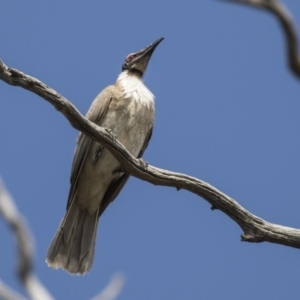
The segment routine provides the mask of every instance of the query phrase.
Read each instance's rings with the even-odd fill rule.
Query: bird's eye
[[[133,56],[135,55],[131,54],[127,56],[126,61],[129,62],[135,57]]]

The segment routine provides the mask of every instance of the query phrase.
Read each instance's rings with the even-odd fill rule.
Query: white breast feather
[[[136,76],[128,74],[128,70],[122,72],[119,76],[117,80],[117,83],[121,86],[124,96],[124,98],[128,98],[138,102],[143,102],[144,105],[148,107],[152,106],[154,102],[154,96],[151,92],[144,84],[142,80]]]

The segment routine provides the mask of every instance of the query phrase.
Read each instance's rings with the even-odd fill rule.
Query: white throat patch
[[[117,82],[120,86],[122,90],[125,99],[126,98],[131,99],[137,102],[143,102],[143,104],[149,107],[149,106],[153,106],[154,102],[154,96],[148,88],[146,87],[141,79],[134,75],[130,75],[127,70],[121,73],[118,77]]]

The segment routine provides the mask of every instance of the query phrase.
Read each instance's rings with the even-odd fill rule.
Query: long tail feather
[[[67,211],[49,248],[46,261],[49,266],[55,269],[61,268],[72,274],[83,274],[89,271],[93,263],[96,235],[98,224],[98,211],[90,215],[87,210],[82,210],[76,202],[74,201]]]

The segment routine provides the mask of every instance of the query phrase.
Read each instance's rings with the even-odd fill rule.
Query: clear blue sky
[[[235,199],[253,213],[271,222],[300,229],[300,196],[299,192],[300,172],[300,83],[286,67],[283,35],[275,19],[261,11],[213,0],[197,1],[128,1],[54,1],[46,3],[14,2],[5,1],[1,5],[0,33],[1,39],[0,56],[8,66],[16,68],[43,81],[75,104],[81,112],[85,113],[96,95],[106,86],[114,83],[127,54],[139,50],[161,36],[166,37],[154,53],[145,77],[146,84],[156,96],[156,116],[154,134],[144,157],[151,165],[195,176],[212,184]],[[132,178],[114,203],[110,205],[101,218],[98,233],[94,266],[90,274],[83,277],[73,276],[48,268],[44,262],[48,246],[64,214],[69,185],[69,175],[77,131],[70,126],[64,117],[45,101],[30,92],[0,82],[0,174],[27,220],[34,235],[36,252],[35,271],[56,299],[89,299],[102,289],[115,272],[120,271],[126,276],[126,284],[119,299],[172,300],[190,299],[295,299],[299,297],[300,263],[300,250],[266,243],[252,244],[240,242],[241,228],[219,211],[212,212],[208,203],[192,194],[165,187],[160,187]],[[0,264],[0,278],[19,291],[23,291],[15,277],[15,248],[6,224],[0,220],[1,247]],[[300,27],[300,1],[285,1]]]

